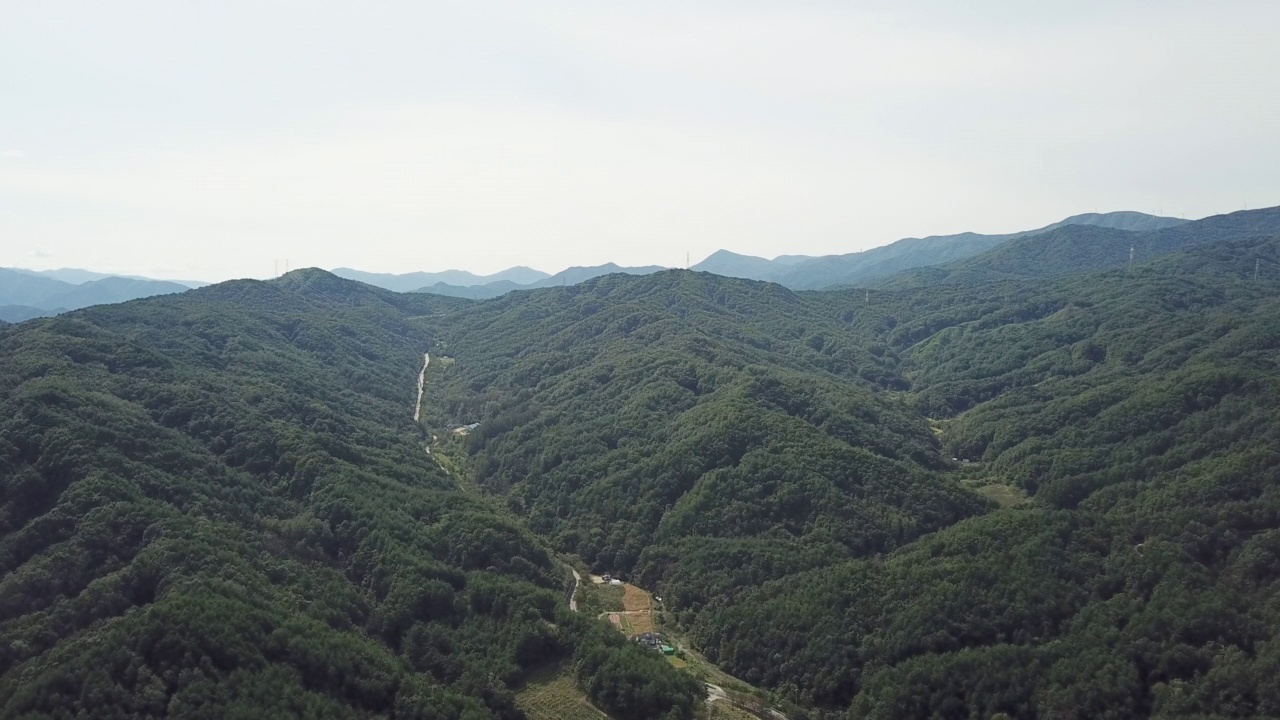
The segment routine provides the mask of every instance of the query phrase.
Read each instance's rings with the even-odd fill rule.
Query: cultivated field
[[[622,632],[628,636],[656,631],[653,615],[653,603],[651,595],[642,589],[630,584],[626,584],[621,588],[605,585],[598,586],[605,598],[613,599],[616,593],[622,612],[609,612],[606,617]]]
[[[534,674],[516,694],[516,705],[531,720],[607,720],[608,716],[597,710],[573,682],[573,672],[567,667],[554,667]]]
[[[567,668],[558,667],[536,673],[528,681],[515,695],[516,705],[532,720],[606,720],[606,715],[591,705],[583,693],[574,683],[571,671]]]

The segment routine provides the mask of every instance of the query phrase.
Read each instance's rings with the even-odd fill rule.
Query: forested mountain
[[[457,300],[387,293],[315,271],[301,271],[271,282],[238,281],[172,296],[86,310],[0,329],[0,692],[2,717],[276,717],[517,718],[510,689],[531,667],[572,657],[581,683],[616,717],[690,717],[700,690],[692,680],[563,605],[567,573],[521,525],[460,488],[424,451],[424,432],[412,421],[416,376],[433,338],[407,318],[450,309]]]
[[[157,295],[184,292],[188,290],[187,286],[171,282],[110,276],[75,284],[28,272],[0,268],[0,306],[17,306],[38,308],[42,314],[52,314],[99,304],[114,303]]]
[[[785,256],[771,260],[719,251],[692,269],[730,276],[772,281],[793,289],[822,289],[837,286],[863,285],[911,268],[937,265],[977,255],[1016,239],[1029,237],[1072,226],[1137,231],[1151,231],[1179,226],[1187,221],[1178,218],[1160,217],[1129,211],[1091,213],[1076,215],[1038,229],[1005,234],[988,235],[973,233],[905,239],[883,246],[860,252],[819,257]]]
[[[838,318],[818,319],[816,307],[779,286],[668,270],[641,280],[616,275],[533,296],[518,295],[429,319],[456,362],[445,375],[441,400],[456,421],[484,418],[468,439],[481,484],[504,495],[535,529],[602,570],[639,571],[650,584],[682,572],[673,559],[700,554],[717,577],[692,578],[662,593],[700,606],[712,593],[735,592],[745,584],[794,570],[794,565],[882,551],[987,508],[985,500],[930,473],[941,465],[937,441],[926,423],[890,395],[904,385],[884,347],[858,344]]]
[[[553,550],[637,580],[664,598],[665,620],[724,668],[797,704],[803,718],[1263,718],[1280,712],[1280,234],[1271,210],[1222,216],[1151,233],[1069,225],[1039,237],[1071,240],[1081,268],[1115,264],[1111,246],[1122,241],[1122,266],[1090,272],[1031,273],[1022,243],[937,284],[906,281],[871,291],[792,292],[779,285],[684,271],[606,277],[483,301],[387,292],[311,270],[267,282],[237,282],[0,328],[0,716],[30,715],[519,717],[510,692],[530,671],[569,660],[580,686],[615,718],[690,717],[700,705],[697,683],[564,605],[567,577]],[[421,424],[411,414],[425,351],[432,354]]]
[[[923,414],[942,418],[945,452],[973,463],[957,465],[956,476],[1029,493],[1031,500],[957,524],[878,560],[849,562],[766,584],[733,602],[711,605],[694,620],[695,634],[717,659],[746,676],[822,704],[852,703],[849,717],[987,717],[1002,712],[1014,717],[1269,717],[1280,713],[1280,693],[1272,679],[1280,661],[1280,440],[1280,365],[1280,243],[1274,239],[1200,248],[1134,270],[1035,283],[945,287],[881,294],[851,319],[898,354],[913,385],[908,402]],[[865,299],[852,293],[832,309]],[[1267,272],[1252,280],[1257,260]]]
[[[1271,680],[1280,663],[1280,441],[1279,399],[1280,257],[1275,238],[1217,242],[1124,271],[1041,280],[970,283],[888,292],[793,295],[773,286],[671,272],[643,279],[606,278],[550,295],[505,298],[441,320],[455,363],[448,405],[458,420],[482,421],[469,443],[479,480],[529,519],[532,528],[603,569],[634,573],[657,590],[707,654],[729,669],[827,715],[858,717],[1125,717],[1160,716],[1263,717],[1280,713],[1280,696]],[[1201,226],[1248,235],[1260,227],[1234,218]],[[1004,509],[980,502],[961,486],[1004,500]],[[925,418],[938,418],[941,448],[932,445]]]
[[[1012,240],[980,255],[953,262],[900,274],[884,280],[880,285],[887,287],[991,281],[1007,278],[1049,277],[1116,267],[1128,264],[1131,250],[1135,261],[1140,262],[1192,247],[1253,237],[1269,237],[1280,233],[1280,207],[1220,215],[1155,231],[1141,232],[1075,225],[1066,226],[1045,233]]]

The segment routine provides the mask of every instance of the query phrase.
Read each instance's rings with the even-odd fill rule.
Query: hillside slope
[[[454,423],[481,422],[466,440],[479,483],[506,498],[534,529],[602,571],[640,573],[649,584],[670,580],[662,594],[696,608],[715,594],[734,594],[751,582],[847,557],[880,552],[987,508],[987,502],[935,476],[943,461],[927,424],[887,394],[901,382],[893,363],[879,348],[862,347],[839,320],[817,320],[818,307],[775,285],[725,279],[702,273],[669,271],[641,278],[610,276],[556,291],[509,296],[430,321],[455,362],[444,376],[442,400]],[[714,576],[684,577],[680,560],[700,555]]]
[[[579,552],[599,569],[632,572],[664,598],[670,618],[684,626],[707,655],[735,674],[811,709],[814,717],[1268,717],[1280,711],[1271,678],[1280,662],[1280,415],[1276,328],[1280,326],[1280,250],[1275,239],[1216,241],[1239,232],[1237,219],[1204,225],[1217,235],[1175,241],[1192,247],[1130,270],[1041,279],[972,282],[880,293],[789,293],[775,286],[672,272],[641,279],[607,278],[556,294],[522,295],[482,304],[448,320],[448,349],[458,360],[443,380],[455,419],[482,423],[467,444],[479,480],[560,547]],[[1022,499],[998,509],[975,500],[961,485]],[[940,454],[924,421],[940,417]]]
[[[263,717],[517,718],[510,689],[535,667],[571,658],[594,701],[624,717],[690,718],[701,690],[594,621],[569,613],[562,600],[567,576],[534,536],[486,502],[460,489],[423,450],[424,435],[412,420],[416,374],[433,339],[407,319],[459,306],[456,300],[384,292],[316,271],[297,271],[270,283],[234,281],[174,296],[86,310],[0,329],[0,637],[0,717]]]
[[[941,427],[945,448],[966,461],[955,468],[956,477],[1030,493],[1029,501],[956,524],[896,551],[882,561],[852,561],[768,583],[727,603],[709,605],[693,620],[694,633],[709,655],[748,680],[778,687],[800,701],[841,709],[858,718],[970,716],[1130,718],[1135,717],[1270,717],[1280,712],[1280,694],[1272,680],[1280,658],[1280,392],[1280,243],[1274,239],[1195,248],[1134,270],[1035,282],[947,286],[883,294],[852,321],[901,353],[914,386],[909,401],[924,413],[956,416]],[[827,295],[833,311],[862,298]],[[1255,282],[1252,271],[1258,258],[1269,271]]]
[[[623,718],[693,716],[700,690],[660,659],[564,608],[567,578],[547,548],[577,554],[597,570],[632,576],[663,598],[663,621],[679,626],[711,660],[820,718],[1255,718],[1280,716],[1280,355],[1280,246],[1265,210],[1156,231],[1147,247],[1173,250],[1130,267],[1024,278],[1013,271],[919,287],[799,293],[771,284],[683,271],[611,276],[484,301],[390,293],[308,270],[268,283],[240,282],[0,328],[0,636],[0,716],[109,711],[122,715],[273,713],[357,717],[514,717],[510,687],[541,667],[570,666],[594,703]],[[417,374],[425,350],[433,354],[421,426],[411,421]],[[1098,247],[1148,234],[1089,227]]]

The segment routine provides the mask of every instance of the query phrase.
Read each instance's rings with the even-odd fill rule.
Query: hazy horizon
[[[91,268],[67,266],[33,268],[20,265],[4,266],[12,269],[39,272],[66,270],[84,270],[97,273],[141,277],[178,282],[193,282],[214,283],[237,279],[267,279],[281,275],[289,271],[318,267],[309,265],[298,266],[285,259],[274,263],[271,271],[265,274],[221,277],[214,279],[191,277],[169,277],[149,276],[130,271],[111,273]],[[552,269],[535,267],[528,265],[514,265],[483,272],[464,267],[450,267],[409,269],[390,271],[371,270],[356,264],[347,263],[318,268],[330,272],[341,269],[346,269],[369,273],[399,275],[418,273],[440,273],[448,271],[464,271],[483,277],[522,267],[540,271],[550,276],[575,267],[589,267],[581,262]],[[689,256],[688,265],[694,267],[714,254],[725,250],[743,255],[732,248],[719,248],[700,258]],[[1065,219],[1065,217],[1028,228],[1013,228],[992,233],[1015,232],[1034,229]],[[814,257],[822,257],[797,251],[770,256],[756,256],[771,260],[784,256],[807,255]],[[669,269],[684,269],[686,264],[645,263],[645,266],[659,266]],[[869,250],[909,238],[903,237],[875,246],[852,252]],[[954,235],[969,231],[959,230],[940,235]],[[607,260],[590,266],[606,265],[614,261]],[[1203,218],[1180,218],[1193,221]],[[630,266],[623,267],[638,267],[642,265]],[[1116,211],[1100,211],[1103,213]]]
[[[990,0],[958,8],[942,2],[790,5],[705,3],[616,8],[581,2],[444,4],[392,2],[370,7],[326,7],[280,2],[195,6],[156,2],[38,3],[13,7],[0,33],[0,266],[42,270],[69,267],[158,278],[210,281],[271,275],[277,263],[392,273],[462,269],[482,275],[521,265],[545,271],[600,264],[685,266],[722,249],[761,257],[853,253],[910,236],[1023,231],[1081,213],[1125,210],[1192,218],[1277,203],[1280,144],[1273,140],[1280,104],[1270,73],[1280,60],[1272,30],[1280,20],[1280,5],[1256,1],[1193,3],[1086,2],[1051,8]]]

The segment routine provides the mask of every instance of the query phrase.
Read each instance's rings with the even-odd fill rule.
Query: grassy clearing
[[[995,501],[1002,507],[1010,507],[1024,504],[1029,502],[1029,498],[1023,489],[999,483],[992,483],[975,488],[977,492]]]
[[[607,719],[606,715],[592,705],[574,683],[571,670],[566,667],[554,666],[536,672],[515,695],[515,704],[532,720],[596,720]]]
[[[649,593],[631,584],[624,584],[622,601],[624,610],[629,611],[652,611],[652,599]]]

